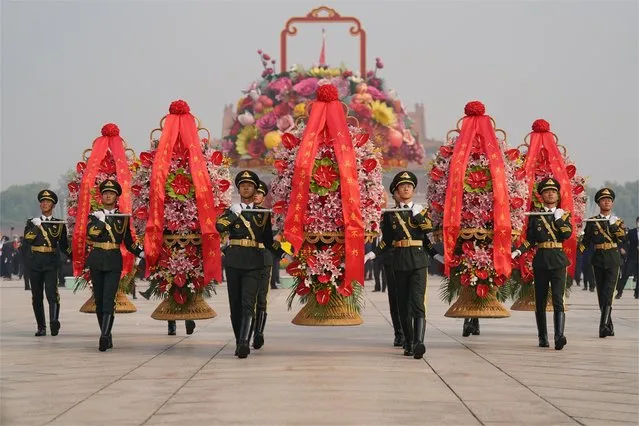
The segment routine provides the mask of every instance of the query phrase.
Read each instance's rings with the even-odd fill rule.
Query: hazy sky
[[[2,1],[2,57],[1,188],[42,179],[55,185],[59,175],[75,164],[106,122],[116,122],[128,144],[138,152],[148,148],[148,135],[168,109],[170,101],[184,98],[213,134],[220,137],[223,106],[237,101],[245,87],[262,73],[256,50],[261,48],[279,60],[279,34],[289,16],[302,16],[323,2],[219,1]],[[357,16],[367,32],[369,67],[378,56],[386,63],[382,75],[410,109],[416,101],[426,104],[427,136],[442,139],[463,114],[463,107],[468,100],[482,100],[499,126],[507,131],[511,145],[518,146],[536,118],[545,117],[591,185],[599,185],[605,180],[624,181],[637,179],[639,162],[638,7],[636,1],[445,1],[382,2],[378,1],[324,2],[345,16]],[[358,67],[357,45],[344,26],[327,27],[327,57],[329,64]],[[309,66],[317,60],[321,41],[320,26],[299,26],[300,36],[290,39],[289,61]]]

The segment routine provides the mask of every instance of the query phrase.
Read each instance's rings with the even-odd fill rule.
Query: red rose
[[[330,275],[326,274],[321,274],[323,275],[318,276],[318,280],[320,283],[324,283],[324,284],[329,282],[330,280]]]
[[[494,278],[494,282],[496,286],[500,287],[504,285],[506,281],[506,277],[503,275],[500,274],[495,277]]]
[[[523,199],[519,197],[515,197],[511,199],[510,203],[512,208],[515,209],[521,208],[524,204],[524,199]]]
[[[327,188],[331,188],[334,182],[338,179],[339,175],[332,166],[322,165],[317,168],[313,174],[313,178],[316,184],[323,187]]]
[[[518,159],[520,155],[520,151],[517,149],[511,149],[504,152],[507,158],[511,161],[514,161]]]
[[[360,147],[367,143],[370,137],[368,133],[360,133],[354,135],[353,138],[356,147]]]
[[[445,172],[440,169],[436,167],[435,167],[431,170],[430,175],[431,179],[435,181],[439,181],[440,180],[445,176]]]
[[[310,289],[309,287],[305,286],[303,282],[301,281],[300,281],[297,286],[295,291],[299,296],[303,296],[309,294],[311,290]]]
[[[321,305],[326,305],[330,299],[331,293],[330,289],[323,289],[318,291],[317,291],[315,295],[317,302]]]
[[[139,196],[141,192],[142,188],[143,189],[141,185],[136,184],[131,187],[131,191],[134,195]]]
[[[469,273],[463,273],[461,276],[461,285],[466,287],[470,285],[471,281],[471,278]]]
[[[474,253],[475,251],[474,245],[473,242],[469,241],[464,241],[466,242],[462,243],[462,250],[464,254],[469,255]]]
[[[225,192],[229,189],[230,185],[230,183],[228,180],[224,179],[218,181],[218,187],[220,191]]]
[[[173,293],[173,298],[177,304],[182,305],[186,302],[187,299],[185,295],[183,295],[176,287],[176,289]]]
[[[465,114],[468,116],[477,116],[484,115],[485,111],[485,107],[481,102],[477,101],[472,101],[468,103],[467,103],[464,109]]]
[[[290,150],[296,147],[300,142],[300,140],[292,134],[290,133],[284,133],[282,136],[282,144],[289,150]]]
[[[533,122],[532,126],[532,130],[535,132],[548,132],[550,131],[550,127],[549,123],[545,120],[541,119],[538,119]]]
[[[489,286],[485,284],[478,284],[476,287],[476,294],[481,298],[483,298],[487,296],[489,292]]]
[[[140,160],[142,165],[146,168],[150,168],[153,164],[154,154],[152,154],[148,152],[141,152],[140,155]]]
[[[186,278],[184,274],[180,273],[174,276],[173,283],[177,286],[181,288],[186,284]]]
[[[189,193],[191,189],[191,185],[192,183],[190,178],[184,174],[180,173],[174,176],[174,178],[171,184],[171,187],[176,194],[181,195],[185,195]]]
[[[469,173],[468,178],[467,176],[466,182],[474,189],[485,188],[490,179],[486,172],[484,170],[480,170]]]
[[[572,179],[575,176],[576,172],[576,167],[573,165],[570,165],[566,166],[566,172],[568,176],[568,178]]]
[[[279,201],[275,203],[274,203],[272,207],[273,211],[278,214],[282,214],[286,212],[286,208],[287,206],[285,201]]]
[[[453,154],[454,150],[452,146],[442,145],[439,149],[440,154],[443,158],[447,158],[451,156]]]
[[[489,276],[489,272],[487,270],[483,269],[479,269],[475,271],[475,276],[476,274],[477,278],[484,280],[487,280]]]
[[[213,165],[217,166],[221,165],[224,157],[222,152],[220,151],[214,151],[212,155],[211,156],[211,161],[213,164]]]
[[[372,158],[371,158],[369,159],[368,159],[363,162],[363,166],[364,170],[368,173],[372,172],[376,167],[378,163],[376,159]]]
[[[288,167],[286,161],[279,159],[281,160],[275,160],[274,162],[274,166],[278,172],[279,174],[283,174],[284,172]]]
[[[101,132],[102,136],[109,137],[114,137],[119,136],[120,131],[117,125],[113,123],[108,123],[102,127]]]
[[[183,114],[187,114],[191,111],[189,105],[184,101],[182,100],[178,100],[171,103],[169,108],[169,112],[172,114],[182,115]]]

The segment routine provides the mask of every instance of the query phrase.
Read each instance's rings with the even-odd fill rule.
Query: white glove
[[[145,255],[144,251],[141,251],[139,255],[139,258],[142,259],[146,256]]]
[[[444,256],[443,256],[440,254],[436,254],[433,258],[440,263],[443,264],[445,263]]]
[[[564,215],[565,211],[563,209],[557,208],[554,213],[554,217],[556,221],[558,219],[560,218]]]
[[[230,206],[230,211],[239,216],[242,210],[242,208],[240,204],[234,204]]]
[[[285,259],[290,262],[293,262],[294,261],[294,257],[289,254],[285,254],[283,257],[283,259]]]
[[[99,220],[103,222],[105,222],[105,218],[106,216],[104,212],[102,211],[95,211],[94,213],[93,211],[93,216],[97,218]]]
[[[40,218],[33,218],[29,220],[33,223],[33,225],[40,227],[39,226],[41,225],[42,221]]]
[[[375,253],[371,251],[366,254],[364,258],[365,263],[369,261],[370,260],[374,260],[376,258],[376,254]]]
[[[514,259],[520,255],[521,255],[521,251],[520,250],[516,250],[511,253],[511,259]]]
[[[136,268],[138,265],[139,267],[140,261],[141,263],[141,258],[136,258],[134,263],[135,263]]]
[[[613,215],[609,219],[609,224],[612,225],[616,224],[616,223],[619,219],[618,217]]]
[[[414,204],[412,208],[412,215],[414,216],[419,214],[424,208],[422,205],[418,204]]]

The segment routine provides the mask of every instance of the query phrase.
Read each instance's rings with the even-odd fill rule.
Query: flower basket
[[[464,287],[460,290],[458,299],[454,302],[445,314],[446,317],[455,318],[505,318],[510,317],[510,313],[496,297],[497,289],[490,290],[485,296],[480,299],[476,297],[475,291],[469,287]]]
[[[120,288],[116,293],[116,298],[115,313],[120,314],[129,313],[133,313],[137,311],[136,306],[132,303],[124,292]],[[96,306],[94,298],[92,294],[91,297],[84,303],[80,309],[80,312],[87,313],[96,313]]]
[[[168,320],[199,320],[216,318],[217,314],[207,303],[203,298],[201,294],[196,294],[192,302],[184,305],[176,305],[171,303],[171,299],[165,298],[154,311],[151,316],[153,319],[165,321]]]

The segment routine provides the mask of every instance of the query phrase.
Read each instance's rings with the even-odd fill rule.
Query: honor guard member
[[[234,204],[219,217],[216,224],[217,229],[220,233],[229,232],[229,244],[224,257],[230,309],[231,321],[236,340],[236,357],[245,358],[250,354],[249,342],[252,322],[254,318],[256,301],[259,284],[265,268],[265,247],[280,252],[279,243],[273,241],[271,222],[271,215],[267,213],[249,211],[244,213],[243,209],[255,209],[254,197],[260,181],[258,175],[248,170],[243,170],[238,173],[235,179],[235,183],[241,198],[241,203]]]
[[[53,210],[58,201],[58,197],[53,191],[46,189],[39,192],[37,198],[40,204],[41,216],[29,219],[26,224],[24,231],[24,239],[27,246],[26,251],[28,258],[25,263],[29,269],[32,297],[32,304],[37,326],[36,336],[46,336],[46,324],[43,301],[43,292],[45,293],[49,306],[50,327],[52,336],[57,336],[60,328],[59,316],[60,310],[60,299],[57,287],[58,263],[57,249],[70,256],[72,251],[68,243],[66,224],[60,223],[50,223],[62,221],[53,217]]]
[[[87,260],[93,287],[93,293],[96,305],[96,315],[101,331],[99,342],[99,350],[104,351],[113,347],[111,331],[114,323],[115,296],[119,285],[123,264],[120,248],[123,242],[128,251],[140,258],[144,257],[144,252],[133,239],[130,228],[129,217],[125,216],[112,216],[119,213],[116,207],[118,199],[122,192],[120,184],[116,180],[109,179],[102,182],[99,187],[101,194],[101,198],[104,209],[93,212],[87,225],[88,241],[92,248]]]
[[[426,244],[427,233],[432,231],[432,224],[426,209],[412,201],[415,188],[417,184],[417,176],[413,173],[406,170],[395,175],[394,181],[399,201],[399,208],[411,209],[404,212],[393,212],[383,215],[381,227],[383,239],[379,246],[365,256],[366,261],[372,259],[390,249],[394,247],[393,262],[393,268],[397,290],[398,308],[405,340],[404,349],[404,355],[412,356],[416,359],[423,358],[426,349],[424,344],[425,326],[425,295],[427,280],[428,254],[434,257],[437,254],[430,243]]]
[[[617,246],[624,243],[626,234],[622,221],[611,213],[615,197],[614,191],[609,188],[602,188],[595,195],[595,202],[599,205],[600,214],[590,219],[601,219],[587,222],[585,228],[583,238],[578,251],[583,252],[592,245],[594,249],[590,262],[593,267],[598,300],[601,313],[599,329],[599,337],[604,338],[608,336],[614,336],[614,327],[611,319],[612,301],[619,276],[621,263],[621,258]]]
[[[530,216],[528,220],[526,239],[520,247],[511,254],[513,259],[533,247],[538,247],[532,264],[534,279],[536,309],[535,313],[540,347],[549,347],[546,320],[546,306],[548,290],[550,285],[553,307],[554,332],[555,350],[561,350],[568,342],[564,334],[565,321],[564,302],[564,297],[567,278],[567,268],[570,263],[563,249],[562,242],[568,239],[572,234],[572,226],[570,220],[570,213],[558,208],[560,184],[553,178],[548,178],[538,184],[537,192],[541,195],[544,206],[538,211],[547,214],[542,215]]]
[[[254,330],[253,339],[253,348],[260,349],[264,343],[264,332],[267,315],[267,299],[272,277],[272,269],[274,258],[273,254],[270,250],[264,249],[264,267],[261,274],[257,293],[256,310],[254,324],[251,328]],[[256,208],[261,208],[265,198],[268,194],[268,186],[262,181],[260,181],[254,197],[254,203]],[[264,214],[270,215],[268,212]]]

